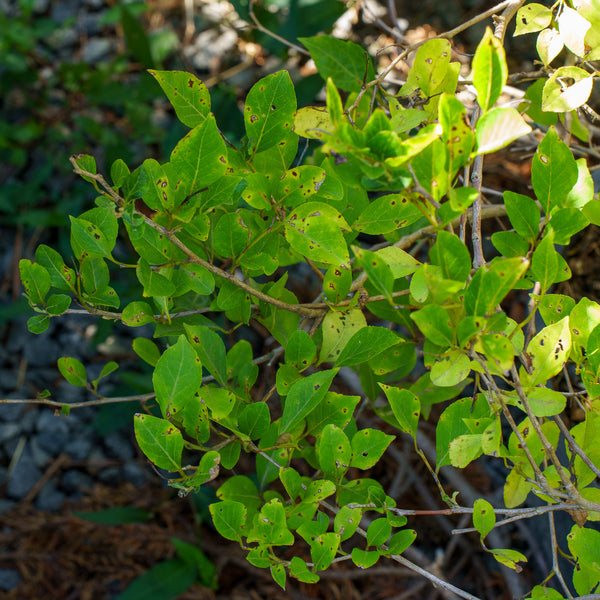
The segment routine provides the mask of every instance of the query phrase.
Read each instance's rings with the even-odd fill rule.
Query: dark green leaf
[[[380,354],[399,342],[400,340],[397,334],[388,329],[372,326],[367,326],[358,330],[348,341],[346,345],[338,357],[335,363],[337,367],[348,366],[354,366],[366,361],[374,359]]]
[[[130,584],[122,594],[118,596],[118,600],[143,600],[149,598],[156,600],[171,600],[186,591],[197,577],[197,568],[195,564],[191,564],[179,558],[173,558],[158,563]]]
[[[341,40],[327,35],[320,35],[312,38],[299,38],[300,42],[308,49],[320,75],[325,80],[331,78],[337,87],[346,91],[359,92],[364,82],[374,80],[375,74],[368,52],[353,42]]]

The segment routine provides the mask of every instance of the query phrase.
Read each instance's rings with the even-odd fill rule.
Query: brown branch
[[[144,218],[145,223],[163,235],[185,254],[193,262],[202,266],[215,275],[232,283],[258,299],[282,309],[309,317],[314,317],[322,314],[320,309],[311,309],[297,305],[287,303],[271,297],[253,288],[233,275],[200,258],[178,239],[174,232],[156,223],[150,218],[136,209],[136,213]],[[69,159],[74,167],[74,172],[86,178],[90,178],[98,183],[105,189],[107,194],[120,206],[125,205],[125,200],[112,189],[101,174],[94,174],[81,169],[77,164],[75,155]]]
[[[155,397],[154,393],[130,396],[125,397],[103,398],[81,402],[72,403],[60,402],[45,398],[23,399],[0,398],[0,404],[35,404],[44,405],[60,409],[64,406],[71,408],[79,408],[92,406],[119,403],[136,401],[145,402]]]

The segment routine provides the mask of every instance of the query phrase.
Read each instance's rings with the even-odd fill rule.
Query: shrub
[[[253,565],[268,569],[282,588],[288,575],[312,584],[334,562],[348,560],[365,569],[386,556],[466,599],[475,597],[413,564],[403,554],[416,540],[407,517],[432,512],[401,509],[377,480],[366,476],[399,435],[411,436],[446,505],[438,514],[470,513],[484,549],[502,564],[519,571],[526,557],[514,548],[487,548],[485,539],[498,525],[537,514],[568,511],[575,523],[561,547],[575,566],[571,585],[580,596],[598,589],[600,534],[586,523],[600,519],[598,428],[600,304],[551,293],[553,284],[570,279],[570,269],[557,247],[567,245],[575,234],[600,218],[586,159],[576,159],[562,137],[570,122],[575,137],[590,135],[577,109],[585,106],[596,74],[590,62],[600,54],[600,24],[592,2],[581,2],[577,11],[562,3],[550,9],[533,3],[519,8],[516,34],[539,32],[537,47],[544,66],[520,107],[496,106],[509,75],[502,42],[507,21],[522,2],[505,2],[494,32],[486,30],[473,59],[472,81],[479,103],[470,113],[456,96],[460,66],[451,60],[451,38],[459,29],[404,50],[394,62],[417,50],[405,84],[395,96],[384,85],[392,66],[376,76],[372,60],[360,46],[328,36],[301,38],[326,83],[326,106],[297,107],[294,84],[285,70],[266,76],[249,91],[243,111],[246,136],[238,148],[224,138],[212,113],[209,90],[193,74],[151,70],[188,132],[163,165],[150,158],[133,171],[120,159],[112,163],[109,182],[89,155],[72,156],[73,168],[97,190],[96,206],[71,220],[72,269],[52,247],[39,246],[35,262],[21,260],[22,281],[35,315],[28,325],[37,334],[74,302],[93,314],[135,327],[149,325],[165,350],[144,336],[134,340],[133,351],[153,368],[153,393],[133,422],[140,449],[183,495],[216,480],[218,501],[209,506],[214,525],[222,536],[241,545]],[[544,129],[530,168],[534,198],[505,190],[500,204],[483,205],[482,164],[485,156]],[[463,468],[483,455],[507,467],[503,507],[494,507],[482,497],[466,508],[437,478],[444,464]],[[430,464],[418,441],[419,424],[436,415],[436,464]],[[84,365],[65,357],[58,364],[67,380],[98,393],[98,380],[88,382]],[[132,301],[123,306],[111,284],[109,266],[130,271]],[[508,316],[506,299],[514,289],[529,294],[529,312],[519,321]],[[503,216],[510,229],[491,234],[492,249],[482,247],[482,221]],[[348,368],[360,377],[360,394],[339,393],[335,383]],[[294,292],[290,283],[300,265],[313,274],[309,287]],[[551,67],[559,43],[569,48],[574,66]],[[563,415],[568,402],[581,406],[582,421],[570,424]],[[250,343],[252,327],[268,333],[273,343],[262,347]],[[242,455],[252,457],[253,471],[245,475],[231,473]],[[531,598],[562,598],[558,592],[537,586]],[[565,595],[573,597],[556,561],[554,571]],[[544,503],[541,508],[519,508],[532,494]],[[262,364],[276,368],[274,381],[266,380]],[[373,417],[365,428],[359,416],[366,408]],[[136,255],[132,261],[123,258],[126,243]],[[102,376],[119,366],[110,362]]]

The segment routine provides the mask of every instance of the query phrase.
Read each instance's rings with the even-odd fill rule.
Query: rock
[[[121,474],[121,470],[116,467],[108,467],[101,470],[96,478],[102,483],[116,485],[122,479]]]
[[[64,446],[63,451],[75,461],[81,461],[86,459],[90,454],[93,442],[89,435],[85,437],[77,437],[68,441]]]
[[[23,415],[25,411],[26,405],[24,404],[3,404],[0,410],[0,419],[4,421],[10,422],[19,420]],[[11,397],[10,395],[7,397]]]
[[[0,423],[0,444],[3,444],[16,437],[21,433],[21,429],[18,423],[11,422],[9,423]]]
[[[40,446],[36,435],[30,439],[30,446],[34,462],[42,470],[52,458],[51,454],[42,448]]]
[[[53,457],[61,453],[66,442],[66,435],[58,435],[52,432],[43,432],[37,434],[36,439],[40,449],[46,452]]]
[[[78,0],[55,0],[52,4],[51,19],[61,24],[71,17],[76,17],[78,13]]]
[[[137,462],[133,461],[129,461],[123,466],[122,471],[123,476],[126,480],[130,482],[135,486],[140,486],[147,482],[149,478],[149,474],[145,468]]]
[[[60,435],[65,435],[69,429],[67,418],[56,416],[51,412],[47,410],[43,410],[40,414],[37,420],[36,427],[37,431],[41,433],[54,433]]]
[[[72,497],[79,497],[84,489],[92,488],[94,479],[87,474],[77,469],[70,469],[65,471],[61,480],[61,485],[64,491]]]
[[[128,438],[119,433],[112,433],[104,438],[104,445],[109,456],[123,460],[130,460],[135,456],[135,452],[131,442]]]
[[[30,407],[30,410],[27,410],[23,416],[19,421],[22,433],[27,434],[32,433],[35,429],[38,418],[40,412],[39,409]]]
[[[0,590],[9,591],[15,588],[19,585],[21,581],[21,577],[18,571],[14,569],[0,569]]]
[[[0,498],[0,514],[3,514],[7,512],[15,507],[16,503],[15,501],[2,498]]]
[[[51,343],[48,335],[45,333],[37,336],[32,336],[24,348],[24,356],[29,366],[34,368],[42,366],[55,365],[59,357],[59,348],[56,344]]]
[[[42,476],[42,472],[35,464],[30,446],[27,442],[17,462],[9,476],[6,492],[9,497],[15,499],[21,499],[25,497],[37,483]]]
[[[65,500],[66,499],[65,494],[58,490],[57,485],[52,479],[44,485],[36,498],[35,505],[38,510],[54,511],[59,509]]]
[[[49,8],[50,4],[50,0],[34,0],[33,7],[33,13],[36,14],[43,14],[47,12]]]
[[[108,57],[112,50],[113,45],[111,41],[105,38],[93,38],[86,44],[83,50],[82,59],[85,62],[89,64],[93,64]]]

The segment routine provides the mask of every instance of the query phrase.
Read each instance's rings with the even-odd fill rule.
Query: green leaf
[[[121,187],[124,183],[127,178],[130,174],[130,170],[126,164],[123,160],[119,158],[114,161],[111,166],[110,170],[110,174],[113,184],[117,189]]]
[[[439,121],[443,128],[442,139],[448,148],[451,164],[451,173],[454,173],[468,162],[474,141],[474,134],[469,123],[464,105],[456,98],[452,95],[444,93],[440,98],[439,109]]]
[[[216,419],[222,419],[230,414],[234,407],[236,398],[234,394],[231,390],[210,385],[206,385],[201,388],[199,392],[200,403],[210,409],[212,416]]]
[[[141,256],[136,269],[136,274],[140,282],[144,288],[144,296],[149,297],[155,296],[162,297],[172,296],[175,292],[175,284],[166,277],[160,273],[158,269],[152,268],[148,262]]]
[[[542,384],[562,370],[571,349],[571,332],[569,328],[569,317],[565,317],[556,323],[545,327],[529,342],[526,352],[531,362],[530,367],[531,375],[523,371],[521,376],[524,385],[532,387]]]
[[[307,423],[307,433],[317,437],[326,425],[330,424],[335,425],[342,429],[348,426],[352,418],[353,412],[356,406],[360,400],[360,396],[348,396],[332,392],[328,392],[325,397],[314,410],[310,412],[306,419]]]
[[[390,268],[394,279],[402,278],[415,272],[420,267],[421,263],[405,251],[395,246],[389,246],[376,251],[377,255],[383,258]]]
[[[449,455],[451,465],[458,468],[464,468],[477,458],[482,454],[482,434],[465,434],[453,439],[449,446]]]
[[[473,155],[478,154],[486,154],[498,151],[519,138],[530,133],[532,129],[525,121],[516,108],[493,108],[487,112],[478,120],[475,131],[476,145]]]
[[[353,245],[353,251],[359,264],[364,270],[367,275],[369,284],[380,294],[384,296],[390,304],[394,303],[391,293],[393,289],[394,283],[393,273],[384,259],[374,252],[362,249]]]
[[[395,438],[395,436],[386,434],[378,429],[367,428],[359,431],[352,437],[352,459],[351,466],[361,469],[370,469],[377,463],[389,445]]]
[[[76,218],[69,216],[71,223],[71,245],[77,259],[81,260],[85,257],[110,257],[114,245],[97,225],[82,218]]]
[[[294,120],[294,130],[296,134],[304,138],[313,139],[323,139],[326,135],[334,133],[335,127],[328,111],[325,107],[317,106],[309,106],[300,108],[296,113]]]
[[[350,291],[352,280],[352,273],[350,269],[343,269],[337,266],[330,266],[325,274],[323,281],[323,292],[325,300],[333,304],[337,304],[346,299]]]
[[[75,358],[69,357],[60,357],[57,364],[61,373],[66,380],[73,385],[80,387],[86,387],[87,383],[87,377],[84,365],[80,361]]]
[[[295,251],[312,260],[342,267],[348,269],[349,257],[347,244],[343,236],[343,232],[351,230],[341,214],[334,208],[329,205],[318,202],[308,202],[295,209],[287,218],[285,224],[285,236],[290,245]]]
[[[325,476],[337,483],[340,482],[343,476],[349,467],[352,459],[352,449],[349,441],[345,433],[339,428],[332,424],[328,424],[323,429],[320,435],[317,439],[316,448],[316,453],[319,463],[319,465]]]
[[[309,38],[297,38],[301,43],[308,49],[320,75],[325,80],[331,78],[336,87],[345,91],[358,92],[365,81],[370,81],[376,77],[368,52],[353,42],[341,40],[330,35],[320,35]]]
[[[519,473],[516,469],[512,469],[507,476],[503,491],[504,502],[507,508],[513,508],[523,503],[526,499],[533,486],[533,483],[527,481],[524,476]]]
[[[486,500],[482,498],[479,498],[474,501],[473,520],[474,526],[480,534],[482,540],[488,535],[495,525],[496,521],[495,513],[492,505]]]
[[[351,557],[354,564],[360,568],[365,569],[369,568],[377,563],[380,555],[380,552],[376,550],[371,551],[367,551],[357,547],[353,547],[351,553]]]
[[[552,20],[552,11],[547,7],[536,3],[532,3],[518,9],[516,17],[516,26],[514,36],[522,35],[528,33],[534,33],[542,30],[549,26]]]
[[[268,432],[271,422],[269,409],[266,403],[262,402],[258,402],[245,406],[238,418],[238,428],[243,434],[247,435],[249,439],[254,440],[262,438]]]
[[[131,506],[124,506],[122,507],[113,507],[106,509],[88,512],[81,512],[73,511],[72,514],[76,517],[92,522],[107,525],[116,525],[134,523],[141,523],[149,521],[153,515],[145,510]]]
[[[534,387],[527,390],[527,398],[534,415],[538,417],[547,417],[561,414],[565,408],[566,404],[566,397],[559,392],[545,387]],[[518,406],[521,406],[520,401]]]
[[[89,173],[95,174],[97,173],[97,169],[95,160],[93,156],[85,154],[78,154],[73,156],[72,157],[76,164],[80,169]],[[86,181],[93,183],[94,180],[88,177],[82,175],[82,178]]]
[[[540,143],[532,162],[532,170],[531,174],[533,189],[545,213],[548,214],[555,207],[563,207],[565,199],[578,180],[578,168],[575,160],[569,148],[559,137],[553,126]]]
[[[542,292],[546,291],[552,284],[556,282],[559,272],[559,256],[554,247],[552,234],[546,235],[533,253],[530,274],[532,278],[540,283]]]
[[[154,322],[154,315],[151,307],[148,303],[136,301],[129,304],[124,308],[121,317],[123,323],[131,327],[136,327],[144,325],[148,323]]]
[[[292,385],[286,398],[280,426],[280,435],[292,429],[299,423],[322,401],[330,386],[333,379],[337,373],[338,369],[331,369],[312,374],[296,382]]]
[[[353,337],[357,331],[366,326],[366,319],[360,309],[352,309],[345,312],[329,311],[325,316],[322,327],[323,335],[323,342],[320,354],[320,362],[329,362],[337,359],[348,342]]]
[[[471,370],[471,365],[468,356],[459,350],[446,353],[441,360],[435,362],[431,370],[431,380],[434,385],[441,387],[452,387],[467,378]]]
[[[182,594],[192,585],[197,575],[197,568],[195,564],[191,564],[179,558],[173,558],[158,563],[132,582],[123,593],[118,596],[118,600],[142,600],[150,597],[154,600],[170,600]]]
[[[309,570],[305,561],[301,557],[295,556],[291,559],[289,568],[290,574],[297,579],[302,582],[309,583],[315,583],[319,581],[319,576]]]
[[[450,41],[443,39],[433,39],[427,41],[418,49],[414,59],[413,66],[409,72],[406,83],[400,90],[400,95],[409,95],[420,89],[419,95],[431,100],[425,104],[425,111],[437,112],[437,102],[431,102],[432,97],[439,92],[446,92],[453,93],[454,89],[445,89],[451,58],[451,50]]]
[[[445,409],[439,419],[436,430],[436,451],[437,457],[436,470],[439,470],[443,465],[450,464],[449,448],[452,441],[462,435],[470,434],[470,430],[464,420],[467,419],[476,419],[489,417],[490,413],[490,408],[486,399],[480,394],[474,404],[472,398],[463,398],[456,400]]]
[[[410,318],[414,321],[426,338],[435,344],[442,347],[446,347],[454,345],[454,333],[451,326],[452,320],[449,314],[443,307],[436,304],[429,304],[422,308],[410,314]]]
[[[396,345],[401,340],[397,334],[388,329],[374,326],[365,326],[358,330],[349,340],[335,362],[337,367],[357,365],[368,360],[372,360],[392,346]]]
[[[71,303],[71,297],[67,295],[63,294],[51,294],[48,298],[46,302],[46,310],[49,315],[56,316],[60,315],[66,312],[69,307]]]
[[[557,294],[546,294],[538,301],[538,308],[545,324],[547,325],[555,323],[571,313],[571,311],[575,305],[575,300],[568,296]]]
[[[593,76],[585,70],[578,67],[559,67],[545,83],[542,96],[542,110],[550,112],[566,113],[576,109],[587,102],[591,94],[593,85]]]
[[[522,257],[526,256],[530,247],[526,240],[522,238],[519,234],[514,231],[497,231],[492,234],[491,239],[492,243],[501,255],[507,258]]]
[[[271,564],[269,566],[271,574],[275,582],[285,591],[286,577],[286,572],[285,568],[283,564]]]
[[[340,542],[340,536],[336,533],[330,532],[319,534],[310,545],[311,552],[311,556],[314,566],[314,571],[319,571],[327,569],[331,564],[337,552]]]
[[[221,256],[227,258],[237,257],[246,247],[249,242],[251,233],[247,224],[243,221],[243,214],[237,213],[225,213],[217,222],[214,228],[213,237],[213,247],[216,253]]]
[[[527,558],[521,553],[515,550],[509,549],[492,549],[491,552],[499,563],[514,570],[518,573],[522,572],[522,567],[517,563],[522,562],[527,562]]]
[[[153,384],[156,395],[156,399],[165,417],[175,416],[185,408],[186,403],[200,388],[202,376],[202,366],[200,360],[193,348],[182,334],[176,343],[165,351],[158,361],[152,377]]]
[[[185,322],[184,326],[187,336],[200,360],[203,367],[207,369],[220,385],[225,386],[227,381],[226,350],[225,345],[220,335],[212,329],[206,326],[189,325]]]
[[[253,527],[248,536],[247,543],[257,542],[264,544],[276,546],[291,545],[294,543],[294,537],[287,527],[285,512],[282,502],[277,498],[275,498],[263,505],[259,513],[254,519]]]
[[[73,291],[75,286],[76,276],[74,270],[66,266],[60,254],[48,246],[41,244],[37,249],[35,254],[36,262],[46,270],[50,276],[52,286],[63,291]]]
[[[193,128],[203,123],[209,115],[211,106],[209,91],[205,84],[190,73],[179,71],[167,71],[149,70],[150,74],[155,78],[167,96],[174,109],[179,120],[188,127]]]
[[[136,439],[141,449],[148,458],[152,462],[158,467],[170,472],[180,471],[183,446],[183,438],[180,430],[166,420],[149,415],[137,413],[134,418],[134,427]]]
[[[430,254],[431,263],[440,267],[443,278],[460,281],[466,281],[471,268],[471,257],[469,252],[465,245],[455,234],[443,230],[438,232],[435,244],[431,247]]]
[[[252,87],[247,96],[244,111],[244,120],[248,143],[249,154],[253,155],[269,148],[284,140],[293,131],[294,115],[297,108],[295,89],[287,71],[279,71],[260,80]]]
[[[34,334],[40,334],[47,330],[50,323],[50,319],[48,315],[44,314],[41,314],[30,317],[27,321],[27,327],[30,332]]]
[[[248,518],[251,520],[255,514],[257,514],[262,502],[259,492],[255,483],[248,477],[241,475],[234,475],[222,484],[217,492],[217,497],[223,501],[232,501],[240,503],[246,508]]]
[[[373,520],[370,524],[367,530],[367,544],[370,546],[380,546],[386,543],[391,534],[391,526],[387,519],[384,517]]]
[[[491,29],[487,28],[483,38],[477,48],[473,62],[473,83],[477,91],[478,101],[484,114],[494,105],[507,81],[508,71],[504,49],[500,40],[495,37]]]
[[[402,431],[409,434],[416,439],[418,423],[420,414],[420,400],[415,394],[408,390],[385,385],[386,384],[379,383],[387,397],[395,417]]]
[[[247,514],[247,508],[241,502],[233,501],[225,501],[209,505],[209,509],[216,529],[224,538],[242,543],[242,536],[246,535],[245,529]]]
[[[342,506],[335,516],[334,521],[334,531],[340,535],[340,541],[344,541],[352,537],[359,525],[362,517],[362,509],[357,507],[353,508],[346,506]]]
[[[202,123],[193,129],[177,144],[170,157],[171,164],[183,181],[189,194],[195,193],[202,188],[211,185],[224,175],[228,166],[226,145],[217,127],[214,117],[210,115]]]
[[[464,304],[468,315],[483,316],[492,312],[513,288],[525,273],[529,266],[528,261],[520,256],[513,258],[497,258],[487,265],[480,267],[471,280],[464,295]]]
[[[19,268],[22,282],[26,292],[32,304],[43,304],[51,285],[51,277],[47,270],[42,266],[27,259],[21,259],[19,262]]]
[[[541,215],[540,210],[535,201],[526,196],[508,190],[504,192],[503,197],[509,219],[513,227],[518,234],[527,240],[534,241],[537,239],[539,232]]]
[[[148,364],[155,367],[160,357],[160,352],[157,346],[149,339],[142,337],[138,337],[133,340],[132,345],[134,352]]]
[[[416,538],[417,534],[415,530],[409,529],[405,529],[393,534],[388,544],[389,554],[396,555],[400,555],[410,547]]]
[[[553,235],[554,244],[567,245],[570,243],[572,236],[582,230],[589,225],[589,221],[580,209],[572,207],[560,209],[553,212],[550,220],[548,224],[548,229]]]
[[[287,170],[284,175],[277,184],[275,195],[280,205],[294,208],[305,202],[312,196],[318,193],[327,178],[334,180],[333,176],[327,174],[324,169],[311,165],[304,165]],[[266,201],[268,205],[266,208],[270,208],[271,202],[267,197]],[[246,192],[243,197],[246,198]]]
[[[422,217],[422,214],[416,206],[410,202],[408,196],[401,194],[389,194],[376,199],[367,206],[361,213],[357,220],[354,222],[352,227],[354,231],[375,235],[389,233],[410,225]]]

